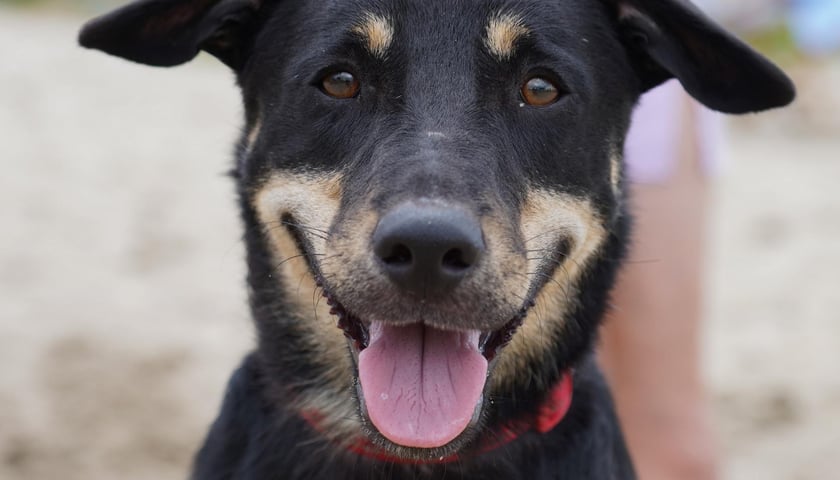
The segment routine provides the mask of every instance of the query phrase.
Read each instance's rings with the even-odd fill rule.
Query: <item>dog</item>
[[[251,311],[258,334],[257,346],[232,377],[220,412],[195,460],[193,479],[381,479],[402,478],[626,480],[636,478],[606,386],[593,359],[593,345],[631,230],[621,154],[633,107],[642,93],[675,76],[690,95],[712,109],[737,114],[784,106],[794,98],[794,88],[785,73],[682,0],[140,0],[90,22],[81,31],[80,44],[155,67],[183,64],[205,50],[234,70],[244,103],[245,125],[233,168],[245,231]]]

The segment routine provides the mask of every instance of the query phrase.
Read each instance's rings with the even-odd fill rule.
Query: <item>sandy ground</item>
[[[75,48],[74,37],[79,20],[0,10],[0,215],[4,225],[0,239],[0,479],[176,479],[185,477],[191,456],[219,404],[226,377],[253,340],[243,289],[243,252],[231,181],[224,176],[241,113],[231,75],[207,58],[176,70],[152,70]],[[825,97],[807,94],[798,110],[737,123],[730,138],[733,167],[718,184],[711,240],[706,363],[730,479],[827,480],[840,472],[840,241],[840,133],[835,106],[827,109]],[[806,76],[808,85],[840,85],[840,68]]]

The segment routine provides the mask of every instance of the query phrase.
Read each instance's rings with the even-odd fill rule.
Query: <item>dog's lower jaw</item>
[[[337,326],[344,331],[356,370],[355,382],[360,414],[365,427],[365,438],[379,451],[388,453],[392,459],[397,458],[415,462],[436,461],[449,457],[471,444],[481,429],[481,421],[486,409],[485,401],[487,387],[496,356],[512,338],[534,302],[528,300],[518,313],[500,329],[490,332],[471,331],[445,332],[420,324],[398,327],[375,322],[366,324],[350,313],[328,293],[321,280],[319,282],[332,312],[337,318]],[[441,358],[459,348],[465,355],[456,356],[456,368],[475,371],[460,374],[460,379],[449,379],[441,384],[431,380],[431,387],[437,389],[449,385],[460,392],[448,399],[453,403],[461,403],[451,417],[443,419],[429,433],[429,425],[436,423],[431,417],[420,420],[419,416],[413,421],[398,422],[400,415],[407,412],[387,412],[388,409],[407,409],[406,405],[392,396],[402,387],[412,388],[412,384],[394,386],[394,374],[407,359],[390,359],[390,364],[376,366],[376,361],[371,361],[372,345],[382,353],[383,348],[373,344],[384,337],[383,330],[389,330],[393,337],[382,342],[411,340],[411,334],[406,340],[405,333],[430,335],[441,344],[456,342],[439,352]],[[379,371],[379,376],[391,375],[390,379],[377,378],[371,371],[379,367],[393,369],[392,373]],[[433,362],[443,368],[449,368],[448,359]],[[416,342],[404,342],[399,348],[417,347]],[[431,362],[420,357],[419,361],[425,364]],[[433,402],[441,402],[441,398],[432,398]],[[466,393],[463,384],[469,384]],[[459,376],[450,370],[449,375]]]
[[[303,417],[286,403],[267,403],[272,372],[259,355],[250,355],[231,379],[221,411],[196,459],[193,480],[237,479],[243,472],[249,472],[251,478],[278,478],[301,479],[324,478],[343,480],[409,478],[423,479],[460,478],[472,480],[566,478],[593,480],[634,478],[628,455],[623,445],[606,388],[592,360],[587,360],[577,368],[574,376],[575,400],[566,417],[557,427],[544,434],[534,429],[511,441],[497,443],[485,450],[483,444],[473,443],[455,456],[435,455],[398,456],[369,443],[365,449],[358,448],[361,444],[346,444],[333,439],[312,420]],[[501,423],[485,438],[497,440],[503,432]]]
[[[268,440],[255,440],[247,452],[265,452],[241,458],[243,462],[266,461],[266,468],[257,468],[268,478],[276,477],[276,471],[296,471],[287,478],[338,478],[355,480],[361,478],[399,478],[387,472],[400,471],[407,478],[441,478],[444,473],[463,472],[463,478],[479,479],[506,478],[544,478],[538,467],[528,463],[539,449],[568,472],[588,471],[593,475],[578,476],[571,474],[568,478],[631,478],[614,475],[603,459],[610,454],[603,449],[616,448],[616,465],[630,465],[621,446],[617,425],[602,419],[593,425],[590,419],[612,416],[612,408],[601,401],[609,395],[603,386],[589,387],[586,372],[593,369],[580,366],[591,349],[591,335],[606,302],[604,285],[611,282],[615,264],[620,256],[619,236],[610,236],[601,260],[592,264],[592,274],[585,277],[580,299],[564,323],[576,327],[593,327],[568,331],[572,336],[553,337],[553,349],[544,355],[519,357],[510,354],[524,352],[516,342],[529,338],[515,328],[529,313],[523,329],[535,318],[545,321],[542,302],[532,311],[527,308],[509,322],[510,349],[499,349],[490,366],[491,371],[478,428],[468,428],[463,435],[439,449],[405,448],[388,441],[361,415],[357,398],[352,394],[357,385],[353,360],[358,344],[367,345],[368,339],[364,323],[331,299],[328,291],[321,303],[320,328],[330,323],[357,330],[345,333],[349,340],[342,340],[337,329],[331,335],[336,341],[313,343],[302,328],[309,317],[303,312],[287,320],[279,321],[276,308],[269,308],[281,294],[274,280],[268,275],[274,270],[263,260],[268,257],[260,236],[252,235],[250,253],[258,262],[251,261],[252,268],[257,267],[250,278],[255,296],[252,305],[260,332],[260,354],[265,360],[255,392],[254,409],[263,408],[264,385],[272,384],[267,417],[240,417],[230,428],[252,428],[254,438],[270,434]],[[541,435],[531,432],[486,454],[481,454],[484,439],[495,437],[508,421],[534,411],[549,385],[556,380],[556,373],[552,368],[576,368],[575,403],[581,403],[552,433]],[[297,352],[290,357],[281,355],[276,342],[277,338],[290,339],[289,334],[300,335],[299,341],[290,345]],[[323,415],[320,429],[303,419],[306,409],[313,409]],[[499,376],[512,371],[506,363],[512,358],[524,358],[518,376]],[[568,450],[571,437],[586,442],[598,439],[598,446]],[[202,471],[212,472],[214,451],[208,446],[208,453],[201,456]],[[220,422],[240,414],[235,402],[231,402]],[[372,445],[375,455],[360,454],[352,448],[363,443]],[[305,371],[296,370],[286,360],[306,358]],[[319,463],[300,461],[311,457],[313,451],[327,451],[330,455],[315,456]],[[322,291],[326,287],[317,272],[313,277]],[[487,356],[492,342],[488,334],[483,343]],[[272,427],[274,414],[284,418],[279,426]],[[457,461],[436,465],[454,454],[458,454]],[[338,369],[338,357],[327,352],[346,355]],[[606,441],[601,434],[608,428],[612,436]],[[336,318],[329,319],[329,302]],[[282,451],[272,450],[276,444],[283,444]],[[277,465],[277,470],[267,470],[267,465]],[[222,433],[211,436],[217,443]],[[218,478],[209,474],[195,478]],[[215,450],[215,455],[225,455],[224,451]],[[540,289],[534,288],[535,298]]]
[[[459,436],[458,440],[439,448],[427,449],[402,447],[389,442],[369,424],[365,423],[366,435],[345,441],[330,440],[348,452],[368,459],[391,464],[416,465],[428,465],[462,463],[478,456],[502,449],[522,436],[531,432],[535,434],[548,435],[563,421],[571,407],[575,380],[573,371],[569,370],[563,372],[558,380],[547,391],[540,404],[532,410],[505,420],[500,424],[485,425],[480,429],[472,429],[470,437]],[[322,434],[326,434],[326,429],[322,422],[322,415],[315,411],[305,412],[302,416],[312,428]],[[484,402],[482,397],[476,404],[474,422],[483,411]],[[364,411],[363,396],[359,396]]]

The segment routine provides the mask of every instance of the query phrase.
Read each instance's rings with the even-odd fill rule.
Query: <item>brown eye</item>
[[[535,106],[545,106],[554,103],[560,97],[560,93],[556,85],[550,81],[542,77],[532,77],[522,86],[521,91],[522,98],[528,105]]]
[[[322,90],[329,96],[339,99],[348,99],[356,96],[360,89],[360,85],[354,74],[344,71],[328,74],[322,81]]]

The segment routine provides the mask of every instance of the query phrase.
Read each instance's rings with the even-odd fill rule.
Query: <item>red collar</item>
[[[482,453],[489,452],[504,446],[513,441],[521,435],[531,430],[544,434],[554,429],[563,419],[571,406],[573,390],[572,371],[566,371],[550,390],[537,412],[507,422],[491,435],[485,435],[478,451]],[[409,460],[394,456],[376,446],[366,438],[362,438],[347,448],[351,451],[366,458],[393,463],[412,464],[428,464],[449,463],[459,460],[458,454],[432,460]],[[321,432],[318,419],[320,415],[316,412],[308,412],[302,416],[310,426]]]

